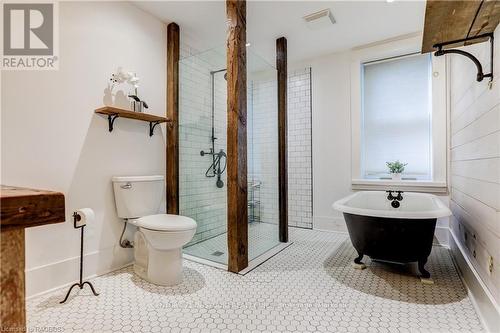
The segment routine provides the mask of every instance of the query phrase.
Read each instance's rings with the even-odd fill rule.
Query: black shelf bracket
[[[109,132],[112,132],[114,128],[114,123],[117,118],[119,118],[119,115],[117,114],[109,114],[108,116],[108,120]],[[160,121],[152,121],[150,122],[149,123],[149,136],[153,136],[155,127],[161,123]]]
[[[117,114],[109,114],[108,116],[108,120],[109,132],[112,132],[113,130],[114,121],[120,116]]]
[[[447,54],[458,54],[466,57],[473,61],[477,68],[477,72],[476,81],[481,82],[484,78],[489,77],[490,79],[490,85],[493,80],[493,71],[494,49],[494,38],[493,33],[488,33],[472,37],[467,37],[467,38],[440,43],[434,45],[432,46],[438,50],[433,54],[436,56],[441,56]],[[450,49],[444,50],[443,47],[449,45],[480,39],[484,38],[489,38],[490,44],[490,73],[484,74],[482,66],[478,59],[470,53],[462,50]]]
[[[154,121],[156,122],[149,122],[149,126],[150,130],[149,135],[150,137],[153,136],[154,132],[154,128],[161,123],[158,121]]]

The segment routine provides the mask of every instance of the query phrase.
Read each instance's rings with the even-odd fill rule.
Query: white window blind
[[[404,178],[427,180],[431,179],[431,63],[429,55],[412,55],[376,62],[362,64],[362,172],[365,178],[381,178],[389,176],[385,162],[398,160],[404,163],[408,163],[403,174]]]

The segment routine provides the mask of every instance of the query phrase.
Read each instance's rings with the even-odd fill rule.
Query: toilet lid
[[[154,215],[151,215],[139,218],[135,221],[137,226],[143,228],[158,231],[185,231],[189,230],[196,229],[197,223],[192,219],[188,217],[170,214],[158,214]]]

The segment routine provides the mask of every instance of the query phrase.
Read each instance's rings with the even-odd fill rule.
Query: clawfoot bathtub
[[[365,254],[373,259],[401,263],[418,262],[418,268],[423,279],[430,279],[430,274],[424,267],[431,252],[435,227],[437,218],[444,217],[451,215],[451,211],[434,195],[421,193],[402,193],[398,198],[398,204],[394,204],[396,198],[383,191],[361,191],[335,202],[333,208],[343,213],[351,241],[358,254],[354,261],[357,265],[364,266],[361,260]]]

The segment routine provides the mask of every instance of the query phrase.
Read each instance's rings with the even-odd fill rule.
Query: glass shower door
[[[227,122],[226,101],[225,60],[225,48],[211,50],[181,59],[179,66],[180,82],[180,103],[179,122],[180,178],[179,182],[180,200],[180,214],[191,217],[196,221],[198,225],[196,233],[191,242],[184,247],[184,253],[221,264],[227,265],[227,226],[226,147],[226,126]]]
[[[248,100],[247,105],[248,175],[248,247],[249,261],[255,259],[280,244],[279,237],[278,174],[278,138],[276,69],[248,48],[247,53],[247,96]]]
[[[180,72],[180,104],[179,121],[180,177],[179,187],[180,195],[180,214],[191,217],[196,220],[198,227],[193,240],[185,246],[184,253],[199,258],[224,265],[228,264],[227,203],[227,166],[226,162],[227,140],[227,110],[226,51],[224,46],[181,59],[179,68]],[[249,50],[247,58],[248,72],[247,136],[248,188],[248,257],[249,261],[258,257],[279,244],[278,233],[278,158],[276,70]]]

